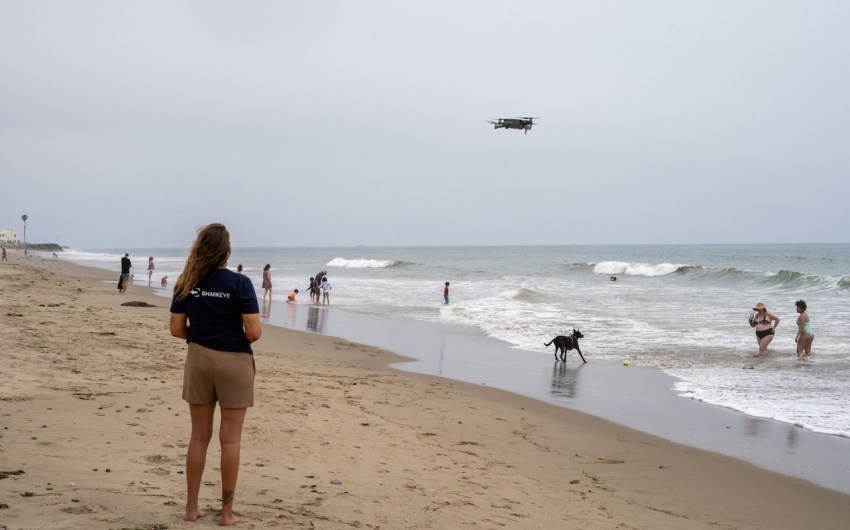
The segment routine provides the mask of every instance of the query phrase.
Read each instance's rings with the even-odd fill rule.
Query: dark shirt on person
[[[248,277],[226,269],[215,269],[200,280],[184,300],[178,300],[175,296],[172,300],[170,312],[180,314],[188,314],[189,330],[187,342],[193,342],[214,350],[221,351],[253,353],[249,342],[245,336],[242,314],[259,314],[259,306],[253,285]]]
[[[125,256],[121,258],[121,273],[124,274],[129,274],[130,272],[131,264],[131,260],[126,256]]]

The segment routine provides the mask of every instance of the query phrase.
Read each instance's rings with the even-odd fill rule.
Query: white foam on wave
[[[685,265],[677,264],[663,263],[659,264],[641,263],[634,263],[615,261],[604,261],[596,264],[593,269],[593,273],[607,275],[624,274],[632,276],[639,276],[654,277],[667,275],[675,272]]]
[[[850,437],[850,416],[846,409],[843,392],[831,383],[801,371],[793,359],[773,359],[760,366],[757,361],[752,369],[742,369],[736,365],[709,369],[702,367],[686,370],[670,370],[671,375],[684,379],[674,384],[674,389],[680,396],[735,410],[751,416],[770,419],[802,427],[820,433]],[[770,395],[770,399],[763,399],[765,393]]]
[[[65,248],[62,253],[61,257],[74,261],[107,262],[113,262],[120,259],[121,255],[113,253],[93,252],[69,248]]]
[[[340,257],[335,257],[325,265],[331,267],[354,268],[381,268],[390,267],[398,263],[393,260],[358,259],[347,259]]]

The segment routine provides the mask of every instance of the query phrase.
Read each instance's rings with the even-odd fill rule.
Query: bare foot
[[[190,522],[194,522],[199,518],[204,517],[205,513],[201,511],[197,508],[191,509],[187,507],[186,511],[185,520]]]
[[[220,524],[221,526],[225,526],[234,525],[240,522],[242,520],[234,514],[226,515],[223,512]]]

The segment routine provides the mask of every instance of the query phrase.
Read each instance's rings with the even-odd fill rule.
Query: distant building
[[[21,245],[21,240],[17,233],[14,229],[0,229],[0,244],[5,245],[16,247]]]

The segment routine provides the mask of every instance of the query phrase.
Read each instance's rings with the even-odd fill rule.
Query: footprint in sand
[[[67,507],[62,509],[62,511],[67,513],[80,515],[85,514],[92,513],[95,511],[85,506],[73,506]]]
[[[155,464],[163,464],[172,463],[173,459],[165,455],[158,454],[156,455],[150,455],[144,458],[148,463]]]

